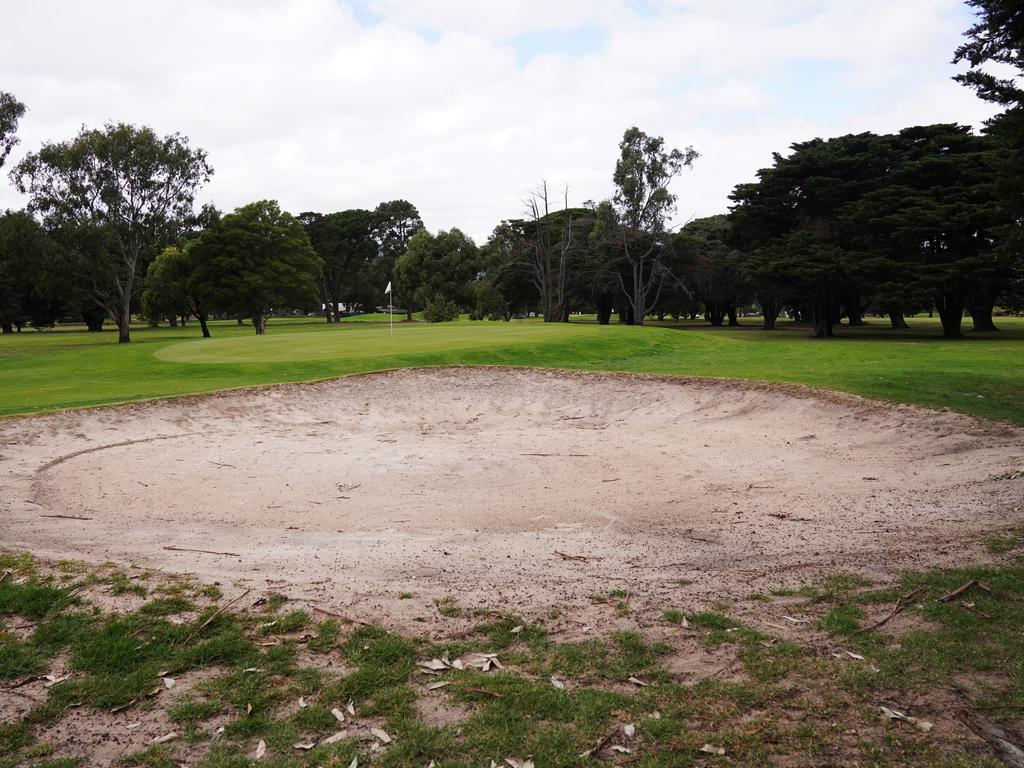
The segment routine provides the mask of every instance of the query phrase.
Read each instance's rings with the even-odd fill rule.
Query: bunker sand
[[[463,607],[541,615],[554,606],[574,609],[586,622],[601,619],[589,596],[627,589],[634,621],[645,622],[682,598],[693,607],[783,585],[796,586],[828,571],[850,571],[883,581],[904,570],[955,564],[979,554],[976,543],[986,532],[1022,523],[1024,480],[996,478],[1024,467],[1024,431],[1009,425],[797,388],[710,380],[489,368],[410,370],[0,421],[0,546],[27,549],[45,557],[138,563],[236,587],[275,589],[357,618],[400,627],[442,621],[429,599],[454,595]]]

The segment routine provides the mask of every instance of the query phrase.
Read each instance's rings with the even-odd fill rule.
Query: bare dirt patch
[[[797,586],[824,572],[845,570],[883,581],[902,571],[983,558],[976,536],[1022,522],[1024,479],[996,480],[1024,465],[1024,432],[1012,426],[796,388],[705,380],[484,368],[405,371],[0,421],[0,515],[4,522],[0,545],[52,558],[128,561],[173,572],[191,571],[208,582],[279,590],[364,620],[436,633],[471,621],[472,609],[496,609],[538,617],[556,606],[575,609],[564,631],[579,633],[592,621],[605,628],[624,621],[590,596],[628,589],[631,626],[651,621],[670,605],[702,606],[782,584]],[[459,602],[443,617],[433,599],[453,595]]]

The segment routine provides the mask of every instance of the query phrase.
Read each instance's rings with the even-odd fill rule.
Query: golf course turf
[[[802,384],[1024,424],[1024,321],[1002,317],[998,334],[968,334],[966,339],[950,342],[936,338],[937,320],[912,319],[910,332],[889,332],[880,319],[867,329],[840,329],[841,338],[825,341],[809,339],[807,329],[782,326],[775,332],[762,332],[754,324],[738,329],[713,329],[698,325],[600,326],[592,323],[546,324],[534,321],[474,322],[463,320],[450,324],[396,323],[392,339],[386,323],[346,321],[332,327],[314,318],[273,319],[265,337],[254,336],[251,327],[228,322],[211,323],[214,339],[199,339],[197,326],[134,329],[131,345],[117,345],[115,332],[89,334],[75,328],[0,336],[0,415],[13,415],[267,384],[329,378],[348,374],[404,367],[447,365],[499,365],[739,378]]]

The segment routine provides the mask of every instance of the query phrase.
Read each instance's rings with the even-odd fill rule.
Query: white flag
[[[392,286],[390,281],[389,281],[385,290],[384,294],[386,295],[390,294],[392,290]]]

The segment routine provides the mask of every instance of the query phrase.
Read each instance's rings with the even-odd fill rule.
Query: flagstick
[[[390,332],[390,336],[394,337],[393,336],[393,292],[389,292],[389,314]]]

